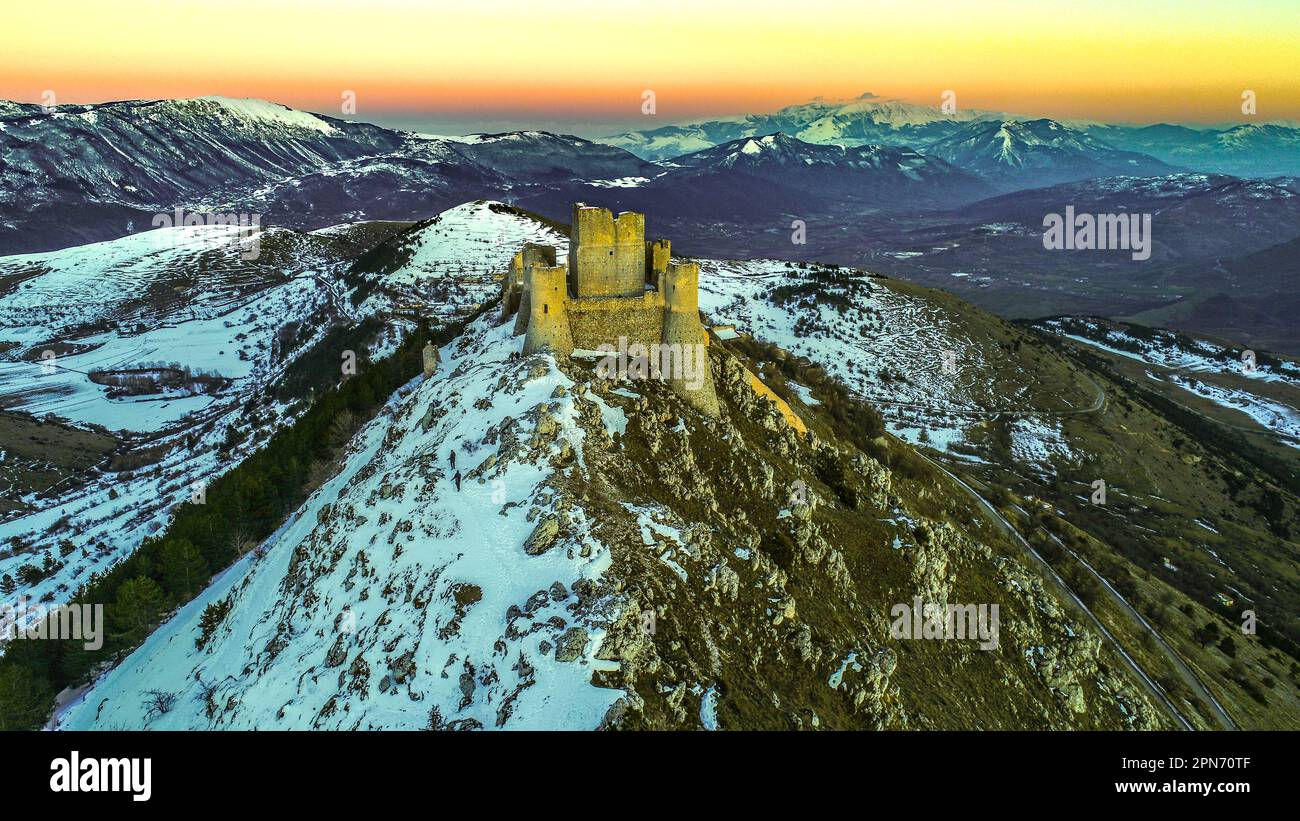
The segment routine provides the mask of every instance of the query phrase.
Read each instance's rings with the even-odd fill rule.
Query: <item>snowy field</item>
[[[108,460],[95,467],[85,485],[59,493],[30,494],[19,500],[27,511],[0,523],[0,575],[17,579],[24,565],[46,568],[44,577],[14,594],[61,604],[94,573],[109,569],[169,522],[172,510],[248,455],[291,418],[289,409],[274,402],[247,416],[245,406],[276,382],[287,366],[325,333],[323,318],[335,308],[334,270],[251,267],[240,260],[241,246],[227,241],[226,229],[201,226],[148,232],[117,240],[48,253],[0,258],[0,271],[40,270],[0,300],[0,315],[9,317],[0,333],[0,342],[12,343],[0,363],[0,399],[7,408],[55,418],[73,426],[101,426],[127,437],[129,448],[160,451],[157,461],[133,470],[110,470]],[[88,375],[96,369],[124,369],[160,361],[222,378],[215,392],[168,391],[114,398]],[[280,357],[273,340],[291,322],[307,327],[304,344]],[[140,296],[156,287],[177,298],[158,303],[142,304]],[[248,434],[224,453],[219,448],[231,426]],[[275,285],[250,287],[254,275],[268,277]],[[58,343],[53,359],[30,356]]]
[[[1140,362],[1191,373],[1234,373],[1248,379],[1266,382],[1282,382],[1300,387],[1300,368],[1294,362],[1284,361],[1277,368],[1260,362],[1252,369],[1244,369],[1239,349],[1229,348],[1206,340],[1192,339],[1190,348],[1180,344],[1174,333],[1166,331],[1155,331],[1151,339],[1142,338],[1087,320],[1071,320],[1068,326],[1058,320],[1047,320],[1038,326],[1071,339]],[[1064,329],[1081,324],[1087,331],[1086,335],[1070,333]]]
[[[1167,381],[1223,407],[1233,409],[1245,413],[1261,426],[1285,437],[1282,441],[1300,449],[1300,410],[1296,407],[1279,401],[1257,396],[1253,394],[1216,385],[1179,373],[1166,374]],[[1161,378],[1152,373],[1152,378]]]

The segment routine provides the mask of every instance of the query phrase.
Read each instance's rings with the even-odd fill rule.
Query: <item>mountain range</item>
[[[935,144],[948,140],[961,130],[968,134],[955,140],[959,144],[982,132],[980,125],[992,123],[1051,122],[1054,143],[1066,138],[1085,151],[1123,151],[1147,155],[1170,166],[1240,176],[1263,177],[1300,174],[1300,131],[1294,124],[1265,122],[1217,127],[1193,127],[1165,124],[1143,125],[1048,120],[998,112],[907,103],[867,93],[850,100],[820,100],[788,106],[772,114],[717,118],[695,123],[663,126],[611,135],[600,140],[651,160],[662,160],[738,139],[783,131],[806,142],[849,146],[867,144],[907,146],[925,153]],[[1031,127],[1030,141],[1043,137],[1044,125]]]
[[[1188,169],[1300,173],[1289,161],[1298,131],[1281,125],[1245,126],[1216,133],[1179,127],[1070,126],[1049,120],[1010,119],[993,113],[959,110],[948,116],[939,109],[865,97],[843,103],[819,101],[775,112],[609,138],[604,143],[537,131],[447,137],[406,132],[290,109],[265,101],[210,98],[63,106],[48,114],[36,105],[5,103],[0,112],[0,250],[9,253],[44,250],[120,236],[149,227],[157,214],[175,209],[258,213],[269,223],[304,229],[363,219],[415,219],[474,197],[497,197],[561,217],[555,205],[578,197],[701,221],[770,221],[787,215],[851,217],[856,210],[900,212],[958,205],[1001,192],[1104,176],[1157,176]]]
[[[131,235],[170,218],[173,211],[256,215],[263,225],[305,230],[373,220],[415,221],[474,198],[496,198],[563,222],[573,201],[641,211],[685,253],[773,256],[868,266],[953,290],[1007,316],[1030,317],[1082,309],[1109,316],[1167,317],[1174,325],[1206,333],[1230,332],[1281,350],[1300,350],[1300,331],[1290,310],[1255,310],[1286,294],[1261,284],[1278,278],[1267,269],[1225,278],[1214,273],[1300,235],[1295,206],[1294,127],[1250,124],[1226,129],[1070,123],[900,103],[866,95],[853,101],[815,101],[776,112],[673,127],[598,141],[540,131],[444,136],[401,131],[291,109],[265,101],[210,98],[65,106],[47,114],[40,106],[12,103],[0,106],[0,254],[40,252]],[[1037,243],[1043,217],[1072,205],[1104,213],[1149,211],[1154,215],[1152,264],[1135,268],[1109,253],[1046,253]],[[1232,321],[1219,327],[1200,299],[1233,300]],[[1263,180],[1211,172],[1220,167],[1276,175]],[[806,225],[801,244],[791,240],[799,223]]]
[[[784,132],[805,142],[851,146],[871,144],[920,146],[947,135],[960,125],[974,121],[999,118],[996,113],[962,109],[947,113],[937,107],[881,99],[867,92],[856,99],[839,101],[816,99],[808,103],[788,106],[770,114],[757,114],[715,119],[691,124],[671,125],[613,135],[600,140],[650,160],[663,160],[744,138]]]

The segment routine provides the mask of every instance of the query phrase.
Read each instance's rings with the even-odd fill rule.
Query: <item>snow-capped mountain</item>
[[[1138,177],[1167,174],[1178,170],[1154,158],[1140,153],[1118,150],[1101,141],[1049,119],[1032,120],[998,120],[973,122],[930,144],[925,149],[927,153],[979,175],[1000,186],[1022,188],[1096,177],[1123,175]]]
[[[1168,163],[1202,171],[1252,177],[1265,177],[1300,174],[1300,128],[1286,123],[1240,124],[1229,128],[1206,128],[1196,129],[1165,124],[1142,127],[1115,125],[1099,125],[1086,129],[1089,133],[1118,148],[1146,153]]]
[[[919,105],[865,94],[856,99],[835,101],[818,100],[786,107],[771,114],[740,115],[621,133],[599,139],[649,160],[665,160],[740,139],[782,131],[810,143],[850,146],[869,144],[907,146],[928,154],[932,145],[951,138],[959,142],[970,139],[969,126],[980,123],[996,123],[1019,122],[1032,123],[1041,118],[959,108],[947,113],[937,106]],[[1071,120],[1057,122],[1057,126],[1092,137],[1107,149],[1147,155],[1170,165],[1202,171],[1261,177],[1300,173],[1300,129],[1291,123],[1246,124],[1224,128],[1191,128],[1183,125],[1159,124],[1142,126]],[[1057,143],[1061,148],[1096,153],[1104,149],[1072,134],[1073,146],[1059,134],[1047,134],[1041,126],[1031,126],[1031,134],[1011,135],[1010,140]],[[972,160],[977,163],[987,159],[987,154],[974,150]],[[1044,178],[1031,184],[1047,184],[1056,180]],[[1085,163],[1080,173],[1092,171]],[[946,146],[944,150],[957,150],[957,146]],[[959,130],[966,136],[954,137]]]
[[[885,99],[866,93],[856,98],[845,100],[815,100],[785,107],[774,113],[745,115],[624,133],[601,138],[602,142],[622,148],[648,160],[664,160],[744,138],[783,132],[809,143],[851,146],[873,144],[919,147],[950,133],[966,122],[1002,116],[991,112],[959,109],[947,114],[938,106],[920,105]]]
[[[175,209],[257,214],[267,223],[308,230],[344,222],[379,219],[421,219],[472,198],[510,196],[513,189],[562,183],[571,179],[613,179],[650,173],[654,168],[624,151],[578,138],[539,132],[443,137],[405,132],[299,111],[264,101],[215,97],[63,106],[48,114],[35,105],[13,105],[0,115],[0,253],[48,250],[122,236],[152,227],[155,216]]]
[[[539,183],[552,181],[616,179],[652,175],[658,171],[655,166],[623,150],[577,137],[541,131],[522,131],[493,134],[473,134],[456,140],[468,156],[510,180]]]
[[[969,202],[997,191],[984,181],[947,163],[907,148],[873,145],[849,147],[808,143],[784,133],[743,138],[660,163],[654,176],[568,185],[531,193],[522,191],[517,203],[523,207],[559,219],[566,219],[568,203],[582,201],[619,210],[637,210],[670,227],[678,236],[690,235],[698,226],[724,221],[746,226],[788,224],[788,215],[844,220],[864,212],[893,212]]]
[[[383,153],[402,145],[401,136],[387,129],[320,116],[257,100],[205,98],[61,106],[48,115],[33,105],[0,116],[0,156],[4,157],[0,183],[7,202],[28,204],[21,211],[9,204],[0,215],[8,248],[15,244],[14,232],[39,226],[49,238],[32,237],[29,241],[51,241],[61,225],[75,236],[78,230],[91,231],[96,215],[78,219],[74,206],[138,212],[136,231],[150,227],[144,214],[213,201],[250,186],[350,159]]]
[[[992,189],[973,176],[943,161],[922,154],[912,149],[877,145],[847,146],[813,144],[779,132],[758,137],[748,137],[673,159],[667,181],[672,184],[683,175],[679,168],[694,169],[694,174],[720,176],[730,173],[744,174],[787,187],[832,198],[849,198],[871,203],[889,202],[894,208],[906,203],[959,203],[990,193]]]

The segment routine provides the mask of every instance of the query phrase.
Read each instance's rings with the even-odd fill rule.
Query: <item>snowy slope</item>
[[[714,188],[729,175],[740,174],[835,201],[862,200],[892,207],[930,203],[951,207],[959,202],[988,196],[994,190],[973,176],[938,159],[929,157],[909,148],[872,145],[850,147],[814,144],[780,132],[761,136],[743,138],[674,159],[665,180],[670,186],[691,175],[702,175]]]
[[[7,317],[0,339],[8,349],[0,359],[0,400],[8,410],[55,418],[76,427],[97,426],[120,432],[124,442],[76,483],[61,483],[7,500],[18,509],[0,525],[0,575],[21,580],[20,567],[43,568],[40,579],[15,591],[34,600],[61,603],[94,573],[111,568],[169,522],[172,510],[252,452],[299,411],[270,400],[266,392],[301,353],[314,345],[341,311],[335,279],[341,263],[310,254],[280,256],[275,265],[255,265],[240,259],[240,245],[228,243],[223,228],[192,227],[157,231],[91,246],[38,255],[0,258],[0,271],[39,271],[0,301],[0,314]],[[168,389],[136,396],[111,396],[108,386],[91,381],[91,371],[135,368],[161,362],[221,377],[214,390]],[[269,256],[288,232],[271,231],[262,238]],[[0,468],[22,470],[8,456],[0,447]],[[225,440],[232,427],[243,434],[233,447]],[[277,340],[292,329],[295,345]],[[53,360],[40,357],[44,349],[58,352]]]
[[[774,260],[732,261],[701,260],[700,307],[715,323],[735,324],[738,329],[816,362],[862,397],[877,404],[895,434],[916,441],[924,418],[938,448],[962,439],[962,431],[976,419],[960,413],[1001,406],[1002,401],[1016,402],[1019,397],[995,398],[993,384],[979,381],[985,365],[983,351],[955,328],[939,306],[899,293],[864,276],[845,290],[852,303],[843,315],[828,304],[804,300],[794,308],[775,303],[767,297],[775,287],[803,280],[799,270],[790,263]],[[942,373],[943,353],[950,350],[963,365],[957,376]],[[813,336],[800,329],[801,319],[829,329]]]
[[[1034,188],[1066,181],[1121,175],[1138,177],[1170,174],[1178,170],[1148,155],[1117,149],[1087,134],[1048,119],[1031,120],[996,120],[972,122],[947,136],[926,146],[925,152],[1002,185]]]
[[[354,275],[378,283],[378,288],[363,307],[367,312],[416,304],[442,318],[462,316],[500,293],[500,276],[507,270],[514,253],[527,241],[554,246],[560,258],[567,254],[568,236],[495,202],[480,200],[453,207],[395,237],[356,267]]]
[[[528,369],[506,359],[523,345],[506,324],[495,329],[482,320],[443,352],[442,366],[433,378],[398,391],[378,418],[358,435],[340,474],[315,493],[283,529],[185,608],[61,716],[62,728],[420,728],[430,724],[513,728],[594,728],[620,693],[591,685],[593,657],[602,634],[586,620],[575,591],[608,567],[608,551],[589,536],[568,547],[529,557],[522,548],[536,518],[552,513],[546,461],[522,459],[532,429],[555,425],[559,434],[542,449],[553,453],[566,443],[580,455],[583,439],[571,397],[552,395],[570,382],[543,356]],[[210,603],[228,597],[233,607],[206,650],[197,650],[198,617]],[[467,478],[461,491],[454,487],[446,454],[459,447],[462,470],[489,463],[483,481]],[[557,660],[557,650],[577,625],[586,625],[590,637],[568,662]],[[152,689],[178,695],[174,710],[151,718],[143,701]],[[566,515],[581,522],[582,511],[570,507]],[[216,688],[205,700],[204,684]]]
[[[33,275],[0,299],[0,343],[10,343],[0,362],[0,393],[7,407],[40,415],[52,413],[73,422],[139,432],[158,431],[230,400],[267,380],[279,370],[272,361],[272,340],[286,323],[303,322],[331,307],[333,292],[318,281],[328,271],[322,260],[301,260],[289,265],[254,265],[239,258],[249,245],[232,240],[237,230],[223,225],[157,229],[117,240],[42,254],[0,257],[0,274]],[[90,381],[91,371],[132,368],[161,361],[220,376],[236,384],[217,394],[160,394],[112,399],[106,386]],[[261,240],[268,244],[284,233],[275,229]]]
[[[171,295],[165,304],[149,306],[153,315],[165,315],[181,304],[201,300],[204,308],[220,308],[243,288],[257,284],[237,261],[239,249],[252,249],[251,243],[241,242],[240,230],[231,226],[206,225],[160,228],[124,238],[51,252],[0,257],[0,276],[19,278],[18,286],[0,296],[5,340],[40,341],[105,320],[132,322],[145,318],[136,314],[153,288],[165,288],[174,283],[195,299],[181,299],[182,294]]]
[[[16,549],[0,552],[0,576],[16,577],[23,566],[52,568],[38,581],[17,591],[32,598],[61,602],[92,573],[112,567],[168,522],[175,506],[189,499],[192,490],[229,470],[302,409],[264,399],[293,361],[322,338],[331,322],[417,310],[431,318],[457,319],[500,289],[491,272],[505,270],[513,249],[526,241],[552,242],[564,253],[568,239],[497,204],[469,203],[446,212],[400,240],[391,283],[356,308],[350,303],[344,262],[330,256],[325,243],[351,229],[340,226],[318,232],[319,241],[274,228],[262,234],[262,259],[255,263],[239,259],[241,247],[227,242],[222,228],[197,227],[169,229],[51,253],[0,258],[0,273],[26,272],[28,279],[0,300],[0,316],[8,316],[0,341],[14,343],[0,358],[0,398],[8,409],[58,417],[75,425],[98,425],[128,434],[127,449],[163,451],[158,460],[138,470],[109,470],[107,461],[91,472],[85,486],[23,496],[21,513],[0,524],[0,544]],[[115,398],[87,375],[94,368],[124,368],[158,360],[221,375],[226,381],[217,393],[165,393]],[[380,358],[399,341],[404,322],[398,319],[370,353]],[[228,452],[219,449],[231,427],[247,436]],[[59,352],[53,368],[43,367],[40,352],[50,347]],[[299,344],[286,348],[276,337],[294,327]]]
[[[1166,330],[1150,330],[1140,337],[1121,327],[1110,327],[1108,323],[1082,318],[1044,320],[1037,325],[1042,329],[1108,352],[1154,366],[1145,372],[1150,379],[1166,382],[1224,407],[1240,411],[1264,428],[1282,435],[1279,441],[1300,449],[1300,368],[1292,359],[1253,363],[1251,367],[1244,366],[1242,348],[1228,346]],[[1234,380],[1242,380],[1246,383],[1274,383],[1273,396],[1239,387]],[[1231,376],[1226,383],[1214,377]]]

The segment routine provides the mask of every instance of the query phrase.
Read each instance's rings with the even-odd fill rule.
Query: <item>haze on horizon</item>
[[[869,90],[884,98],[937,106],[943,90],[955,90],[958,106],[1061,119],[1219,124],[1242,122],[1241,91],[1254,90],[1259,106],[1254,122],[1300,120],[1300,73],[1294,68],[1300,21],[1290,0],[1245,0],[1229,5],[1207,0],[1155,0],[1142,4],[1102,0],[1060,8],[1025,0],[998,0],[975,9],[957,0],[861,4],[846,0],[810,0],[796,7],[774,2],[661,0],[650,13],[609,1],[538,5],[519,0],[488,0],[444,9],[414,0],[230,0],[217,12],[203,3],[127,0],[114,4],[68,0],[9,9],[0,39],[0,98],[37,103],[51,90],[59,103],[204,96],[256,97],[339,117],[343,91],[356,92],[356,119],[415,130],[458,132],[545,128],[589,136],[717,116],[767,112],[815,98],[851,98]],[[655,116],[640,113],[645,89],[656,92]]]

